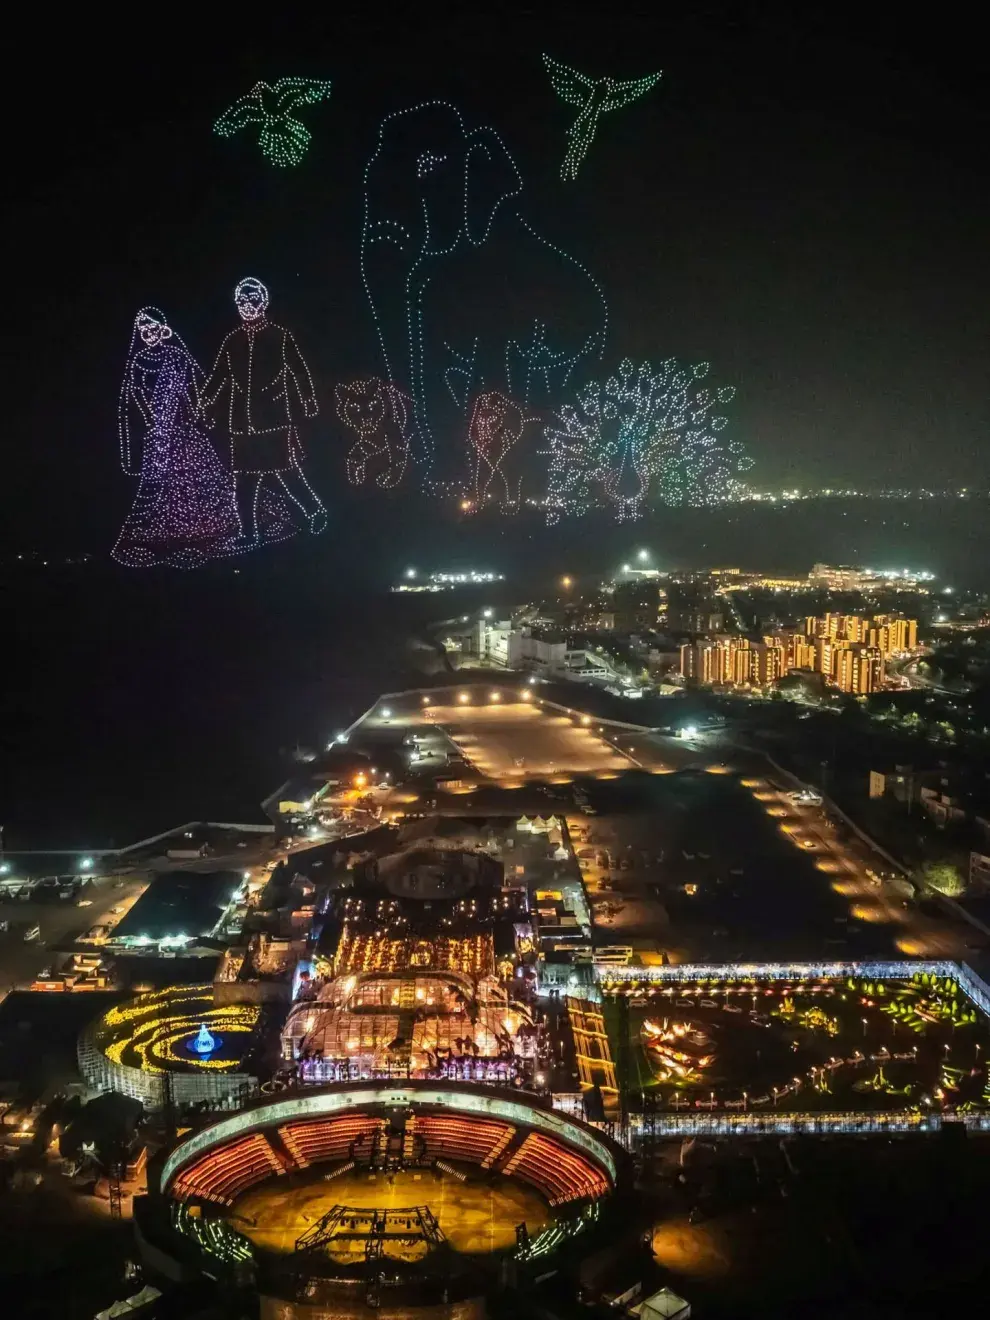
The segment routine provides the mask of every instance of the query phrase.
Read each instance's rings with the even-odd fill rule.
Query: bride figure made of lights
[[[180,337],[169,327],[163,314],[155,307],[145,307],[136,316],[119,403],[120,456],[124,472],[140,478],[134,502],[111,554],[116,561],[133,568],[164,564],[189,570],[215,558],[238,552],[237,538],[240,532],[232,473],[220,458],[198,420],[199,392],[205,376]],[[272,542],[294,533],[281,502],[266,512],[264,541]]]

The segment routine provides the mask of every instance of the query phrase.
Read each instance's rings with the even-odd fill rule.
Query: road
[[[122,876],[93,877],[80,896],[89,906],[79,907],[73,901],[31,902],[12,900],[0,902],[0,918],[9,921],[9,931],[0,934],[0,996],[5,996],[11,989],[28,988],[44,969],[54,963],[53,947],[72,942],[76,937],[95,925],[114,925],[147,887],[147,872]],[[40,927],[40,939],[29,943],[24,942],[23,933],[35,925]],[[122,910],[115,914],[110,910],[116,907]],[[99,946],[87,946],[95,953]]]
[[[770,777],[746,781],[755,796],[797,847],[814,855],[816,868],[828,876],[831,889],[848,901],[850,918],[855,922],[886,927],[897,952],[910,957],[963,958],[975,933],[966,923],[927,917],[905,898],[905,888],[881,877],[880,868],[885,865],[858,839],[830,820],[821,806],[796,804],[789,799],[791,790]]]

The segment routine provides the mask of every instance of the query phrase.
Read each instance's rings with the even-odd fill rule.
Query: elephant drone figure
[[[401,484],[409,458],[408,414],[407,405],[411,401],[397,387],[376,377],[371,377],[336,386],[335,393],[337,415],[346,426],[357,433],[358,438],[349,451],[346,460],[348,478],[352,485],[363,485],[372,472],[377,485],[384,489],[392,489]]]
[[[525,408],[555,408],[587,363],[602,356],[608,315],[601,288],[581,264],[532,229],[521,209],[522,177],[500,137],[488,127],[468,128],[452,104],[434,101],[385,117],[365,174],[365,209],[361,251],[362,278],[375,320],[387,378],[407,389],[412,399],[414,457],[423,463],[426,487],[450,493],[463,490],[463,439],[469,427],[473,402],[480,394],[499,391]]]
[[[510,452],[518,445],[527,424],[538,420],[536,416],[527,414],[520,406],[499,392],[491,391],[479,395],[475,402],[468,433],[469,445],[473,459],[473,495],[476,509],[495,499],[507,510],[517,510],[521,501],[522,469],[507,462]]]

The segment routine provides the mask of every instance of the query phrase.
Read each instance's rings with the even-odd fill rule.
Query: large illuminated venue
[[[355,890],[338,895],[325,936],[332,945],[333,977],[313,987],[314,998],[298,1003],[289,1015],[283,1034],[283,1054],[297,1081],[314,1082],[383,1077],[446,1078],[530,1086],[539,1072],[539,1031],[529,1007],[514,998],[516,925],[528,916],[521,893],[502,890],[503,866],[486,852],[426,846],[415,840],[391,855],[367,863],[358,870]]]
[[[157,1171],[141,1229],[178,1254],[198,1247],[206,1263],[213,1257],[250,1268],[261,1296],[298,1301],[339,1314],[360,1313],[365,1306],[415,1305],[476,1298],[496,1279],[500,1260],[512,1257],[520,1267],[537,1263],[596,1225],[623,1172],[623,1153],[606,1135],[550,1109],[533,1097],[485,1085],[415,1082],[334,1085],[258,1102],[180,1142]]]

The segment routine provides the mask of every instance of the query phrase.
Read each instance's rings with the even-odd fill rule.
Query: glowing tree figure
[[[318,411],[312,378],[290,332],[268,320],[269,291],[258,279],[246,278],[237,285],[233,297],[243,324],[225,337],[209,380],[203,390],[204,410],[213,422],[222,418],[229,440],[241,534],[238,542],[243,549],[259,544],[259,512],[265,492],[287,495],[306,518],[310,533],[321,533],[326,525],[326,510],[301,471],[300,415],[311,419]]]
[[[638,516],[645,502],[704,505],[731,498],[741,486],[735,475],[752,465],[736,442],[720,443],[718,434],[728,422],[723,415],[710,415],[714,406],[729,402],[736,392],[729,386],[712,391],[697,384],[708,372],[708,363],[686,369],[670,358],[655,370],[646,362],[637,369],[629,359],[621,362],[618,373],[601,384],[590,384],[578,395],[577,406],[564,407],[546,431],[550,444],[548,519],[555,522],[563,512],[583,513],[606,498],[616,505],[619,520]]]
[[[249,126],[260,126],[259,144],[264,155],[273,164],[281,167],[299,165],[311,142],[311,134],[293,112],[302,106],[309,106],[329,98],[331,90],[330,81],[291,77],[280,79],[272,86],[262,81],[225,111],[216,122],[213,130],[222,137],[229,137]]]
[[[135,568],[165,563],[191,569],[228,550],[238,530],[232,477],[201,428],[197,415],[202,372],[179,336],[172,331],[159,309],[146,306],[136,316],[119,403],[120,459],[125,473],[140,476],[135,501],[111,554],[118,562]]]
[[[518,509],[521,498],[522,469],[516,465],[511,465],[509,456],[518,446],[527,424],[536,420],[510,399],[497,391],[479,395],[475,402],[469,429],[469,444],[473,460],[473,498],[477,509],[494,500],[507,510]]]
[[[544,54],[543,58],[554,90],[563,101],[579,109],[580,113],[568,131],[569,143],[561,171],[563,180],[574,180],[594,138],[601,114],[626,106],[652,89],[660,79],[661,73],[650,74],[640,79],[621,81],[608,77],[596,79],[590,78],[564,66]]]
[[[499,392],[526,408],[556,408],[586,361],[601,357],[608,315],[601,289],[581,264],[529,226],[521,207],[522,177],[500,137],[488,127],[467,128],[458,110],[446,102],[428,102],[384,118],[365,176],[365,210],[361,252],[362,275],[382,349],[383,375],[408,393],[413,401],[412,456],[421,465],[427,490],[461,497],[465,492],[464,446],[474,401],[482,393]]]
[[[409,458],[408,413],[407,406],[412,401],[394,386],[374,377],[336,386],[335,393],[337,415],[346,426],[357,433],[358,438],[349,451],[346,462],[348,478],[352,485],[361,485],[373,474],[377,485],[386,490],[399,485],[404,477]]]

